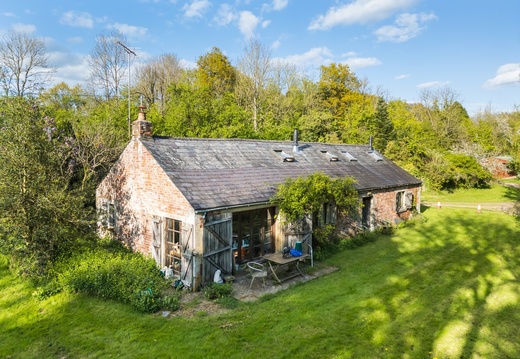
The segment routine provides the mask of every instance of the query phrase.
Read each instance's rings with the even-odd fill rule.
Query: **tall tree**
[[[144,65],[138,68],[136,72],[137,82],[135,89],[136,93],[143,95],[149,107],[156,104],[161,115],[165,108],[166,104],[170,99],[168,90],[169,86],[179,81],[182,76],[183,69],[178,58],[173,54],[165,54],[153,59]]]
[[[271,70],[271,55],[269,50],[256,39],[252,39],[244,49],[244,55],[239,59],[238,64],[239,73],[237,91],[237,97],[240,103],[251,110],[253,127],[256,132],[259,127],[262,108],[262,103],[264,92],[268,84]]]
[[[27,95],[37,95],[52,78],[55,69],[50,64],[44,41],[30,36],[25,33],[21,32],[10,31],[3,36],[0,42],[0,81],[4,95],[9,96],[23,97]]]
[[[221,97],[228,93],[233,91],[236,81],[236,73],[235,69],[231,64],[227,57],[223,54],[219,48],[213,47],[211,51],[200,57],[197,62],[196,77],[198,85],[209,88],[214,95],[218,97]]]
[[[374,136],[374,141],[373,143],[375,148],[384,153],[386,147],[389,142],[395,139],[395,132],[394,127],[388,113],[386,101],[380,96],[378,99],[375,115],[369,126],[369,131],[370,135]]]
[[[90,75],[88,79],[89,83],[95,92],[101,91],[102,96],[107,100],[115,96],[119,95],[124,77],[128,68],[127,54],[124,48],[118,43],[126,43],[126,39],[124,35],[116,30],[108,33],[102,33],[96,37],[95,45],[92,51],[86,58],[90,71]]]
[[[363,84],[350,69],[348,65],[333,63],[327,66],[321,66],[321,72],[319,84],[320,93],[324,104],[332,113],[337,118],[341,117],[347,109],[350,101],[349,96],[353,93],[359,93]]]
[[[56,126],[52,119],[44,116],[35,102],[17,98],[2,101],[2,111],[0,115],[0,176],[0,250],[9,255],[25,270],[36,275],[44,271],[48,263],[54,260],[74,239],[79,229],[85,229],[88,222],[84,220],[84,204],[82,194],[74,191],[72,185],[72,180],[74,173],[74,164],[71,160],[71,148],[64,137],[56,130]]]

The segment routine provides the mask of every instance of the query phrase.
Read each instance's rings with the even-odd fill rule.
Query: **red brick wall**
[[[386,221],[395,224],[402,220],[405,220],[411,218],[414,209],[418,208],[417,205],[420,201],[420,187],[413,188],[394,190],[383,192],[373,194],[372,207],[372,214],[375,221],[378,224]],[[407,210],[398,212],[396,210],[396,197],[398,192],[403,190],[407,193],[412,193],[414,197],[414,206],[411,210]]]
[[[127,146],[119,160],[99,186],[96,193],[97,205],[99,209],[103,200],[114,201],[116,208],[116,227],[110,232],[118,239],[134,250],[149,255],[151,251],[153,238],[152,227],[153,216],[168,217],[193,224],[195,220],[194,211],[186,199],[171,181],[139,140],[134,139]],[[100,228],[100,235],[107,233],[104,229]]]

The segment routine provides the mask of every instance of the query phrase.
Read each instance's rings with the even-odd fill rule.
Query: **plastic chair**
[[[256,262],[248,262],[247,265],[249,269],[252,278],[251,281],[249,288],[250,289],[252,285],[255,278],[262,278],[263,280],[264,286],[265,284],[265,278],[267,277],[268,273],[264,265],[260,263]]]

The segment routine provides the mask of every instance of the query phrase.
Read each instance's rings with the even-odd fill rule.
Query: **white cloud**
[[[196,0],[191,3],[192,4],[187,4],[181,9],[185,11],[184,15],[189,18],[201,18],[206,10],[211,6],[211,3],[207,0]]]
[[[68,11],[68,12],[63,13],[59,23],[73,27],[92,28],[94,22],[90,13],[84,12]]]
[[[342,62],[346,64],[352,69],[362,68],[381,65],[381,61],[378,59],[374,57],[351,57]]]
[[[190,61],[185,59],[181,59],[179,60],[181,67],[182,67],[186,69],[193,69],[197,68],[197,66],[196,62]]]
[[[36,32],[36,26],[31,24],[27,24],[15,23],[17,24],[13,24],[11,27],[14,31],[23,33],[27,34],[31,34],[35,32]]]
[[[78,54],[72,54],[65,51],[57,50],[49,53],[49,61],[57,70],[53,77],[53,83],[56,84],[63,82],[67,83],[70,86],[74,86],[78,84],[83,84],[90,71],[89,67],[84,55]]]
[[[445,82],[437,81],[430,81],[432,82],[427,82],[417,85],[418,90],[419,89],[423,89],[440,87],[447,86],[450,84],[449,81],[443,81]]]
[[[215,22],[219,25],[224,26],[229,24],[234,21],[237,17],[237,15],[229,4],[221,4],[216,15],[213,20]]]
[[[265,20],[267,21],[263,21],[261,25],[261,27],[265,29],[266,28],[270,25],[271,21],[269,20]]]
[[[283,10],[288,4],[288,0],[273,0],[273,10],[278,11]]]
[[[410,77],[410,75],[408,74],[404,74],[396,76],[393,78],[396,80],[400,80]]]
[[[404,9],[414,4],[418,0],[356,0],[352,2],[338,7],[331,7],[326,15],[321,15],[310,24],[308,30],[326,30],[338,25],[363,24],[382,20],[391,16],[395,13]]]
[[[383,42],[387,41],[392,42],[404,42],[418,36],[422,31],[426,29],[425,23],[429,21],[435,20],[438,18],[433,14],[424,14],[426,13],[412,14],[406,13],[398,16],[394,25],[383,26],[374,32],[377,37],[379,42]]]
[[[514,84],[519,82],[520,78],[520,63],[511,63],[500,66],[496,72],[496,76],[486,81],[483,86],[485,88],[497,87],[497,86]]]
[[[240,13],[239,22],[239,29],[242,34],[247,38],[248,38],[252,37],[255,29],[261,20],[252,13],[248,11],[243,11]]]
[[[2,16],[9,17],[16,17],[16,15],[14,13],[10,12],[4,12],[3,11]]]
[[[278,61],[282,61],[301,67],[314,66],[318,66],[332,62],[333,55],[327,47],[320,47],[318,48],[313,48],[306,52],[302,54],[291,55],[286,57],[282,59],[272,59]]]
[[[111,29],[115,29],[122,33],[123,34],[129,37],[140,37],[145,36],[148,30],[147,28],[141,27],[125,24],[117,23],[113,23],[115,24],[108,25],[107,28]]]
[[[358,55],[357,53],[353,51],[350,51],[348,52],[340,55],[343,57],[354,57]]]
[[[281,41],[279,40],[274,41],[271,45],[270,48],[274,50],[278,49],[281,45]]]

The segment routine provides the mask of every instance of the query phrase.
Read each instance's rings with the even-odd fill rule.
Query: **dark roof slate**
[[[274,193],[278,184],[282,183],[289,177],[307,176],[315,172],[320,171],[332,177],[353,176],[357,181],[356,188],[361,191],[418,185],[422,182],[408,173],[394,163],[377,152],[373,151],[381,160],[376,160],[370,153],[370,147],[366,145],[338,145],[318,143],[299,143],[299,152],[293,152],[293,142],[232,139],[207,139],[154,137],[139,139],[173,182],[185,196],[195,210],[203,210],[267,202]],[[278,150],[294,158],[294,162],[285,162],[282,153]],[[347,152],[358,160],[352,162],[343,152]],[[331,162],[327,153],[338,158],[336,162]]]

